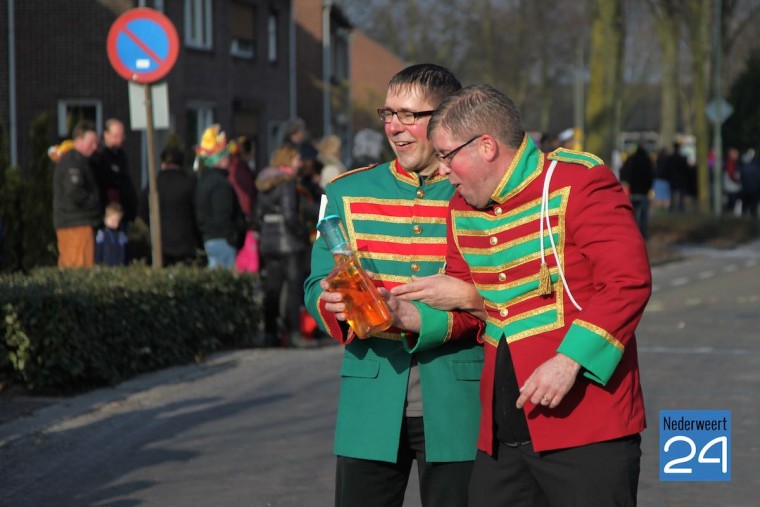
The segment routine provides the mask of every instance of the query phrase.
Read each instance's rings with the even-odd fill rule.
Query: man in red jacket
[[[439,106],[430,121],[427,132],[438,153],[439,174],[446,175],[457,190],[449,205],[446,274],[473,284],[483,298],[487,319],[484,333],[485,361],[481,384],[481,423],[477,454],[470,485],[469,506],[520,506],[635,506],[640,463],[640,432],[646,427],[634,332],[651,292],[651,276],[645,245],[634,221],[631,204],[613,173],[594,155],[561,148],[544,155],[524,132],[518,110],[508,97],[488,85],[473,85],[452,95]],[[413,330],[426,328],[426,322],[437,319],[436,301],[428,295],[447,278],[439,275],[394,288],[388,301],[397,321]],[[443,291],[438,287],[438,299],[457,292],[451,285]],[[416,299],[433,305],[411,303],[398,298]]]

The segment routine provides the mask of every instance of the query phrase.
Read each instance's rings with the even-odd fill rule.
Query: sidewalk
[[[27,436],[41,431],[60,422],[75,416],[98,411],[103,407],[124,401],[134,395],[158,386],[186,381],[203,375],[206,370],[228,360],[243,351],[223,352],[210,356],[204,363],[179,366],[144,374],[113,387],[108,387],[68,397],[41,397],[27,395],[21,388],[15,387],[0,394],[0,447]]]

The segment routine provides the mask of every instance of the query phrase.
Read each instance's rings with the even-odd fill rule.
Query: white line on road
[[[715,276],[715,272],[710,270],[711,271],[705,271],[698,274],[697,276],[700,280],[704,280],[712,277]]]
[[[686,284],[690,282],[690,278],[686,277],[682,277],[674,279],[670,282],[672,286],[681,286]]]
[[[725,266],[721,269],[726,273],[734,272],[738,270],[738,266],[731,264],[726,266]]]
[[[657,346],[653,347],[643,346],[638,348],[638,351],[643,353],[664,354],[687,354],[691,355],[704,354],[742,355],[753,354],[758,354],[758,350],[745,349],[741,348],[718,348],[706,346],[702,347],[693,347],[689,348],[685,347],[673,347]]]

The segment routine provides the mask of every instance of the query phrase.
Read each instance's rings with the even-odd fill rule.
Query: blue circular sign
[[[109,59],[116,72],[126,79],[142,83],[152,83],[164,77],[172,68],[178,55],[179,47],[177,32],[170,20],[160,12],[149,8],[139,8],[128,11],[118,18],[109,31],[107,47]]]

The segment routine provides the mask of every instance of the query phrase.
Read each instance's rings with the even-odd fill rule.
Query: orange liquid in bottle
[[[372,281],[361,268],[358,264],[358,260],[352,255],[334,254],[335,266],[332,272],[326,279],[332,290],[342,294],[346,305],[346,320],[359,338],[363,339],[368,337],[372,334],[386,330],[391,325],[391,317],[386,305]]]

